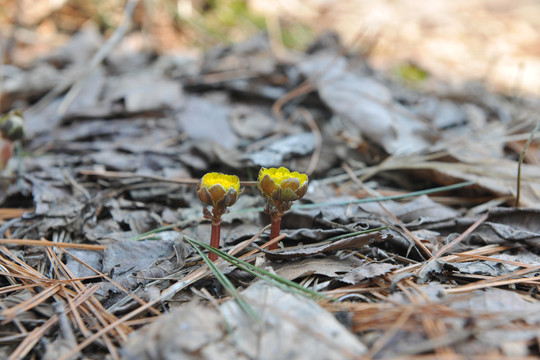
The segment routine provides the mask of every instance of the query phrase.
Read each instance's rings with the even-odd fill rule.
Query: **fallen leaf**
[[[236,147],[238,139],[232,130],[228,122],[228,117],[231,110],[229,107],[219,102],[206,99],[201,97],[189,96],[186,100],[185,108],[177,116],[178,121],[189,138],[195,140],[200,140],[204,139],[213,141],[227,149]]]
[[[380,242],[390,240],[391,234],[372,233],[366,234],[354,236],[323,245],[307,247],[301,247],[291,250],[286,249],[282,251],[275,251],[271,252],[264,249],[259,249],[265,253],[266,258],[273,261],[276,260],[290,259],[310,256],[318,254],[332,251],[350,249],[357,250],[365,246],[374,242]]]
[[[340,281],[351,284],[356,284],[364,280],[373,278],[379,276],[383,275],[395,269],[397,266],[392,264],[384,263],[375,263],[371,263],[363,264],[356,268],[350,271],[346,274],[342,276],[339,280]]]
[[[312,133],[302,133],[293,135],[274,141],[270,145],[259,151],[253,152],[244,156],[245,159],[250,160],[253,164],[265,167],[278,167],[285,160],[294,155],[306,155],[314,152],[316,140],[315,137]]]
[[[335,278],[342,274],[350,271],[352,267],[357,266],[359,261],[354,259],[339,259],[331,257],[326,257],[322,258],[313,258],[298,260],[294,260],[281,263],[272,263],[271,266],[278,275],[288,280],[293,280],[315,274]]]
[[[182,306],[168,314],[160,316],[155,322],[132,334],[121,351],[123,357],[134,360],[148,359],[149,353],[154,358],[169,360],[181,358],[246,360],[256,358],[261,360],[288,359],[308,360],[324,358],[329,360],[356,359],[367,351],[366,347],[337,321],[335,317],[311,300],[302,298],[261,282],[258,282],[241,292],[241,296],[261,319],[261,323],[248,316],[238,305],[235,300],[228,300],[219,307],[219,312],[209,307],[192,303]]]
[[[368,140],[381,146],[389,153],[409,153],[419,151],[430,143],[421,136],[422,132],[427,133],[427,127],[412,113],[393,101],[391,92],[385,85],[371,77],[348,71],[346,58],[325,54],[311,57],[298,65],[301,72],[314,80],[320,97],[333,112],[346,120],[349,125],[345,131],[358,131]]]

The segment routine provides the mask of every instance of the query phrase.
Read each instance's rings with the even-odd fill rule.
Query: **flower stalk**
[[[220,238],[221,220],[221,216],[212,219],[211,232],[211,238],[210,245],[215,248],[219,248],[220,246]],[[217,260],[217,256],[215,253],[211,252],[210,251],[209,256],[210,260],[214,261]]]
[[[280,234],[281,221],[282,217],[278,216],[271,216],[271,228],[270,239],[273,239],[279,236]],[[277,243],[272,245],[268,248],[271,250],[275,250],[277,247]]]

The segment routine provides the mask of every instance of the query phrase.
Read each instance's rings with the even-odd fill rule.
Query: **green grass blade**
[[[198,218],[194,218],[190,219],[184,220],[178,223],[164,226],[157,228],[130,238],[130,240],[134,241],[138,241],[143,240],[148,237],[157,233],[165,231],[174,229],[175,228],[182,228],[186,226],[197,219]],[[203,219],[201,216],[199,219]]]
[[[342,239],[370,233],[387,229],[390,227],[388,226],[383,226],[381,227],[358,231],[332,237],[325,240],[325,242],[334,242]]]
[[[243,311],[249,316],[256,321],[260,322],[262,320],[260,318],[243,298],[234,286],[221,270],[215,266],[215,265],[200,249],[196,241],[193,241],[193,239],[186,238],[186,241],[197,251],[208,266],[225,289],[229,295],[233,297]]]
[[[476,184],[476,181],[466,181],[461,183],[429,189],[412,192],[405,194],[371,198],[367,198],[350,201],[326,202],[322,203],[304,204],[292,206],[292,209],[306,209],[330,206],[343,206],[351,204],[367,203],[372,202],[395,200],[440,192],[448,191]],[[198,219],[194,218],[185,220],[177,224],[170,225],[161,227],[133,237],[130,240],[139,241],[149,236],[163,231],[170,230],[176,227],[183,227]],[[222,216],[226,217],[229,215],[255,211],[263,211],[264,207],[256,207],[252,208],[247,208],[235,211],[232,211]]]
[[[291,208],[301,209],[305,209],[321,207],[326,206],[356,204],[373,202],[384,201],[397,200],[412,197],[424,195],[452,190],[476,184],[476,181],[467,181],[461,183],[429,189],[411,192],[404,194],[393,195],[380,197],[357,199],[359,200],[347,201],[331,202],[311,204],[305,204],[294,206]]]
[[[327,296],[302,286],[296,283],[283,278],[277,275],[255,266],[228,254],[227,253],[184,235],[185,241],[190,241],[206,249],[215,253],[225,260],[247,272],[255,276],[271,283],[285,290],[290,291],[313,298],[320,299],[329,299]]]
[[[396,200],[412,197],[430,194],[452,190],[476,184],[476,181],[467,181],[459,183],[440,187],[439,187],[411,192],[404,194],[386,196],[343,201],[334,201],[318,203],[294,205],[293,204],[292,209],[309,209],[330,206],[344,206],[352,204],[357,204],[374,202]],[[236,211],[232,211],[224,215],[225,216],[241,213],[255,211],[263,211],[264,207],[258,207],[254,208],[247,208]]]

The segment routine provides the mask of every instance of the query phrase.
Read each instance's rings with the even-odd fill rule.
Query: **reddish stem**
[[[210,245],[215,248],[219,250],[220,244],[220,221],[216,221],[212,220],[211,238]],[[218,258],[217,254],[213,253],[214,252],[209,252],[209,259],[212,261],[216,261]]]
[[[12,145],[11,141],[5,139],[0,141],[0,147],[1,145],[0,152],[0,170],[4,170],[5,169],[10,158],[12,154]]]
[[[273,239],[280,235],[281,216],[271,216],[271,230],[270,239]],[[278,247],[277,241],[276,243],[269,246],[267,250],[276,250]]]

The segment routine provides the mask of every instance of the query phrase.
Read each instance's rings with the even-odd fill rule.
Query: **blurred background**
[[[514,95],[538,95],[540,91],[540,2],[533,0],[455,0],[451,1],[385,0],[376,1],[354,0],[343,1],[323,0],[142,0],[136,2],[131,29],[121,46],[130,51],[154,53],[195,52],[207,50],[215,45],[237,43],[264,31],[269,33],[275,53],[285,58],[305,49],[320,33],[329,30],[337,31],[346,46],[367,55],[371,66],[387,74],[416,83],[435,77],[456,86],[471,81],[481,81],[488,90]],[[85,27],[95,26],[102,35],[109,37],[122,22],[126,0],[0,0],[0,32],[3,63],[27,67],[36,59],[65,44],[72,35]]]

